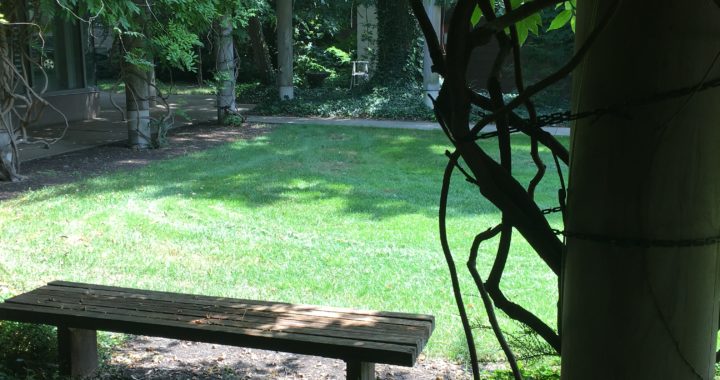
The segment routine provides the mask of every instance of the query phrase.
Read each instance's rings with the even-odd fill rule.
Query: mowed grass
[[[443,154],[450,146],[441,132],[317,126],[287,126],[275,128],[261,138],[238,142],[182,158],[153,163],[145,168],[88,179],[77,183],[30,192],[21,198],[0,203],[0,293],[5,297],[58,279],[160,290],[360,308],[435,314],[438,325],[427,349],[428,355],[453,359],[463,356],[463,335],[437,233],[438,201],[442,174],[447,160]],[[517,234],[503,284],[509,298],[526,306],[554,326],[557,288],[555,277]],[[450,242],[462,270],[474,235],[498,223],[501,215],[459,174],[454,179],[448,216]],[[529,139],[514,137],[515,170],[525,184],[535,172],[529,154]],[[475,324],[488,324],[477,293],[467,274],[462,274],[463,293]],[[557,180],[553,170],[548,170],[548,177],[537,193],[542,207],[556,206]],[[490,332],[478,330],[479,351],[484,359],[495,360],[502,356]],[[496,245],[490,242],[481,247],[481,273],[487,274]],[[483,142],[494,153],[492,142]],[[506,327],[516,329],[514,325],[504,320]],[[556,227],[560,218],[552,216]]]

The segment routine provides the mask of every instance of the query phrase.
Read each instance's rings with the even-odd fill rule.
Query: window
[[[38,22],[43,29],[42,38],[34,38],[30,44],[30,49],[33,60],[42,66],[42,71],[37,65],[33,65],[32,81],[35,88],[40,90],[45,84],[45,74],[47,78],[47,91],[56,91],[84,88],[86,82],[85,73],[84,50],[82,42],[81,29],[84,25],[65,17],[58,7],[58,11],[55,16],[40,15]],[[30,14],[29,19],[37,18]]]

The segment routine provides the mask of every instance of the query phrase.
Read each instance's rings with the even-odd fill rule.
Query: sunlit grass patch
[[[20,199],[0,203],[0,267],[0,282],[19,292],[58,279],[142,288],[281,301],[434,314],[438,325],[427,350],[431,355],[455,358],[462,355],[463,338],[437,233],[437,215],[441,175],[448,159],[442,153],[450,147],[441,132],[317,126],[289,126],[277,128],[262,138],[238,142],[177,159],[158,162],[141,169],[116,173],[67,185],[30,192]],[[520,237],[515,239],[503,286],[509,298],[526,306],[554,326],[557,286],[554,276]],[[448,223],[451,244],[459,267],[464,268],[467,252],[475,234],[499,223],[500,215],[459,173],[453,180]],[[475,323],[484,325],[486,318],[469,276],[463,276],[461,286]],[[537,190],[541,207],[556,206],[557,181],[551,169],[546,182]],[[491,333],[478,329],[480,355],[490,361],[502,357]],[[530,159],[517,157],[515,171],[526,184],[535,172]],[[496,247],[490,242],[481,247],[481,272],[486,276]],[[518,154],[526,154],[529,140],[517,137],[513,147]],[[486,148],[495,151],[488,141]]]

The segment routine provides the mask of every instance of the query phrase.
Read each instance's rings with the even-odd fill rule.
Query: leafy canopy
[[[65,17],[76,19],[81,22],[99,22],[112,31],[118,38],[133,37],[146,38],[153,56],[172,67],[190,71],[195,71],[196,53],[196,46],[202,46],[202,38],[222,16],[229,16],[234,27],[245,26],[250,17],[265,12],[268,7],[267,2],[260,0],[40,0],[40,12],[52,16],[59,12]],[[126,61],[143,66],[150,63],[147,52],[123,51]]]
[[[573,31],[575,30],[575,20],[576,0],[570,0],[557,4],[556,9],[561,9],[555,16],[546,30],[549,31],[560,29],[569,23]],[[522,46],[530,34],[538,36],[542,26],[542,18],[539,12],[519,21],[515,25],[518,35],[518,41]],[[483,16],[482,11],[479,6],[476,6],[470,21],[474,27],[481,21]],[[503,2],[498,2],[492,1],[491,3],[495,12],[501,15],[505,11]],[[530,0],[509,0],[514,10]]]

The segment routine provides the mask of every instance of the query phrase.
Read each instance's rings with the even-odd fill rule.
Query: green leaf
[[[557,15],[552,21],[550,25],[547,30],[548,31],[559,29],[566,25],[573,17],[573,11],[566,9],[557,14]]]
[[[539,34],[539,28],[542,24],[542,18],[539,13],[536,13],[516,23],[516,27],[518,35],[518,41],[520,45],[523,45],[527,39],[530,33],[537,35]]]
[[[476,6],[472,13],[470,22],[473,27],[477,25],[482,17],[482,12],[478,5]]]

